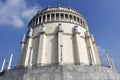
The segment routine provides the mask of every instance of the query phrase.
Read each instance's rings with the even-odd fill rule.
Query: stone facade
[[[0,73],[0,80],[120,80],[120,76],[116,71],[111,68],[107,67],[95,66],[75,65],[53,65],[51,66],[38,66],[38,67],[36,66],[24,68],[16,68]]]
[[[28,31],[23,37],[23,39],[21,43],[21,48],[19,57],[17,65],[15,68],[6,70],[0,72],[0,80],[120,80],[120,76],[115,69],[114,66],[109,65],[108,67],[104,67],[100,65],[100,62],[96,45],[94,38],[89,32],[87,23],[85,19],[77,12],[76,11],[69,8],[64,8],[59,6],[57,7],[49,7],[43,10],[38,12],[31,20],[28,26]],[[110,63],[109,58],[108,61]]]
[[[28,27],[28,33],[27,31],[26,36],[23,37],[23,40],[21,44],[21,50],[17,66],[20,67],[20,66],[24,67],[29,66],[29,61],[33,65],[40,65],[40,66],[56,64],[66,64],[89,65],[100,65],[100,63],[97,50],[96,48],[96,44],[94,40],[94,38],[89,32],[87,23],[85,19],[77,12],[69,8],[64,8],[59,6],[57,7],[53,7],[51,8],[49,7],[43,10],[38,12],[31,20]],[[30,57],[31,49],[33,49],[33,52],[31,62],[30,59]]]

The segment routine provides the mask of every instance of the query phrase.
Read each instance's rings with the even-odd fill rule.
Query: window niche
[[[80,23],[82,26],[82,19],[80,19]]]
[[[50,14],[47,14],[47,20],[49,23],[50,19]]]
[[[74,21],[76,21],[76,16],[74,16]]]
[[[57,13],[56,16],[56,21],[59,21],[59,13]]]
[[[35,22],[35,18],[33,21],[34,27],[36,25]]]
[[[64,14],[60,14],[61,16],[61,21],[65,20],[64,19]]]
[[[72,15],[69,15],[70,21],[74,21],[72,19]]]
[[[36,18],[36,23],[35,23],[37,26],[38,22],[38,18]]]
[[[54,21],[54,14],[51,14],[51,21]]]
[[[43,17],[43,22],[45,22],[45,14]]]
[[[68,21],[68,14],[65,14],[65,20]]]
[[[39,23],[41,23],[41,15],[39,18]]]
[[[79,17],[77,17],[77,21],[79,24]]]

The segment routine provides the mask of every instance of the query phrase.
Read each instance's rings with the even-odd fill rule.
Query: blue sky
[[[6,58],[8,63],[10,52],[11,51],[15,52],[14,53],[13,61],[12,66],[15,66],[19,54],[20,48],[20,42],[22,39],[23,34],[27,31],[27,24],[31,18],[37,11],[47,7],[48,5],[52,6],[56,6],[59,4],[61,4],[61,6],[68,7],[70,7],[78,11],[84,16],[87,21],[89,25],[90,32],[94,35],[100,53],[99,53],[100,55],[103,54],[103,50],[107,50],[109,54],[113,59],[117,69],[120,73],[120,58],[120,23],[120,0],[0,0],[0,68],[4,58]]]

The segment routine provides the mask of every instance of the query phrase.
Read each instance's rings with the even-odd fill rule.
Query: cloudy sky
[[[113,58],[115,65],[118,71],[120,72],[120,30],[120,0],[0,0],[0,67],[1,67],[3,59],[6,58],[8,63],[11,50],[12,51],[14,52],[14,56],[12,66],[15,66],[17,61],[18,56],[20,49],[20,42],[22,39],[23,34],[27,31],[27,24],[32,17],[37,13],[37,11],[45,8],[49,5],[50,6],[56,6],[59,4],[61,4],[61,6],[68,7],[70,7],[80,12],[86,19],[89,25],[90,32],[94,35],[99,51],[99,54],[103,56],[104,56],[104,50],[107,50],[110,57],[111,56]],[[101,59],[102,63],[102,64],[107,65],[107,63],[104,63],[105,57]]]

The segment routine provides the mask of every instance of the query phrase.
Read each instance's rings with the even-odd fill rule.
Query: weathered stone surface
[[[9,70],[3,71],[5,72],[0,73],[0,80],[120,80],[120,76],[116,71],[111,68],[107,67],[95,66],[88,66],[72,65],[54,65],[52,66],[36,66],[24,68],[17,68]]]

